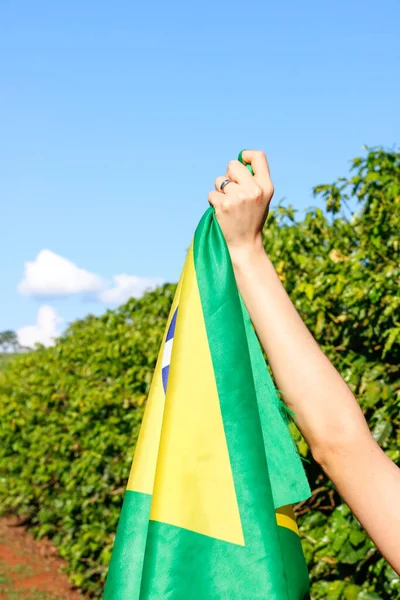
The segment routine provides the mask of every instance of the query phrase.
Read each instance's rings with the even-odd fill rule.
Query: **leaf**
[[[379,445],[384,446],[386,442],[392,434],[393,428],[392,424],[388,421],[381,418],[372,430],[372,434],[374,438]]]

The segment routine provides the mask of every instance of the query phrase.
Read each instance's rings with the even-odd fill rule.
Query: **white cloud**
[[[23,295],[48,297],[55,296],[68,296],[73,294],[82,293],[98,292],[104,287],[104,283],[101,278],[97,275],[80,268],[67,259],[49,250],[45,249],[40,251],[35,260],[26,262],[25,267],[24,277],[18,287],[18,291]]]
[[[127,301],[131,297],[141,297],[145,291],[153,289],[164,282],[161,278],[153,278],[141,277],[124,274],[113,276],[115,286],[104,290],[98,294],[98,298],[105,304],[117,305],[122,304]]]
[[[44,305],[39,308],[37,316],[37,321],[35,325],[23,327],[17,330],[17,336],[20,344],[25,347],[33,348],[37,342],[47,346],[54,345],[56,336],[57,338],[61,333],[60,328],[64,321],[57,313],[55,309],[48,305]]]
[[[125,302],[131,297],[141,297],[145,291],[150,290],[163,283],[164,279],[157,277],[142,277],[125,274],[116,275],[112,278],[112,282],[79,267],[69,260],[49,250],[45,249],[40,251],[34,260],[26,262],[23,280],[18,284],[18,290],[22,295],[45,297],[65,297],[77,294],[90,294],[99,301],[107,305],[119,305]]]

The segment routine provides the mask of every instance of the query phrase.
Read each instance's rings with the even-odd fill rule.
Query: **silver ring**
[[[224,179],[220,185],[220,189],[222,193],[223,192],[225,187],[230,183],[233,181],[229,179],[225,179],[225,181]]]

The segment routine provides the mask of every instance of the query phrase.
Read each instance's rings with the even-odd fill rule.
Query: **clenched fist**
[[[216,191],[209,192],[208,201],[214,207],[216,216],[228,246],[233,262],[241,255],[260,249],[262,245],[262,229],[268,214],[269,207],[274,191],[270,175],[269,166],[264,151],[246,150],[241,154],[245,164],[250,164],[254,173],[254,177],[242,163],[237,160],[230,160],[225,176],[216,177],[215,184]],[[231,180],[223,186],[223,192],[220,185],[227,179]]]

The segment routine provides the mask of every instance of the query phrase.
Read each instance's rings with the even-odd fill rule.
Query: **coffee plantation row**
[[[12,512],[24,518],[35,536],[51,538],[67,562],[70,580],[91,596],[101,596],[124,491],[162,334],[176,286],[167,284],[137,300],[132,298],[123,306],[98,317],[91,316],[73,323],[52,348],[42,347],[3,362],[0,377],[0,513]],[[320,207],[309,209],[301,220],[290,206],[278,205],[270,215],[263,235],[266,247],[285,286],[305,322],[356,395],[374,435],[390,457],[400,466],[400,271],[399,262],[400,200],[400,152],[369,148],[362,157],[354,160],[350,177],[314,189]],[[304,549],[309,566],[313,599],[400,599],[400,579],[386,563],[314,461],[298,431],[291,425],[313,489],[312,499],[296,507]]]

